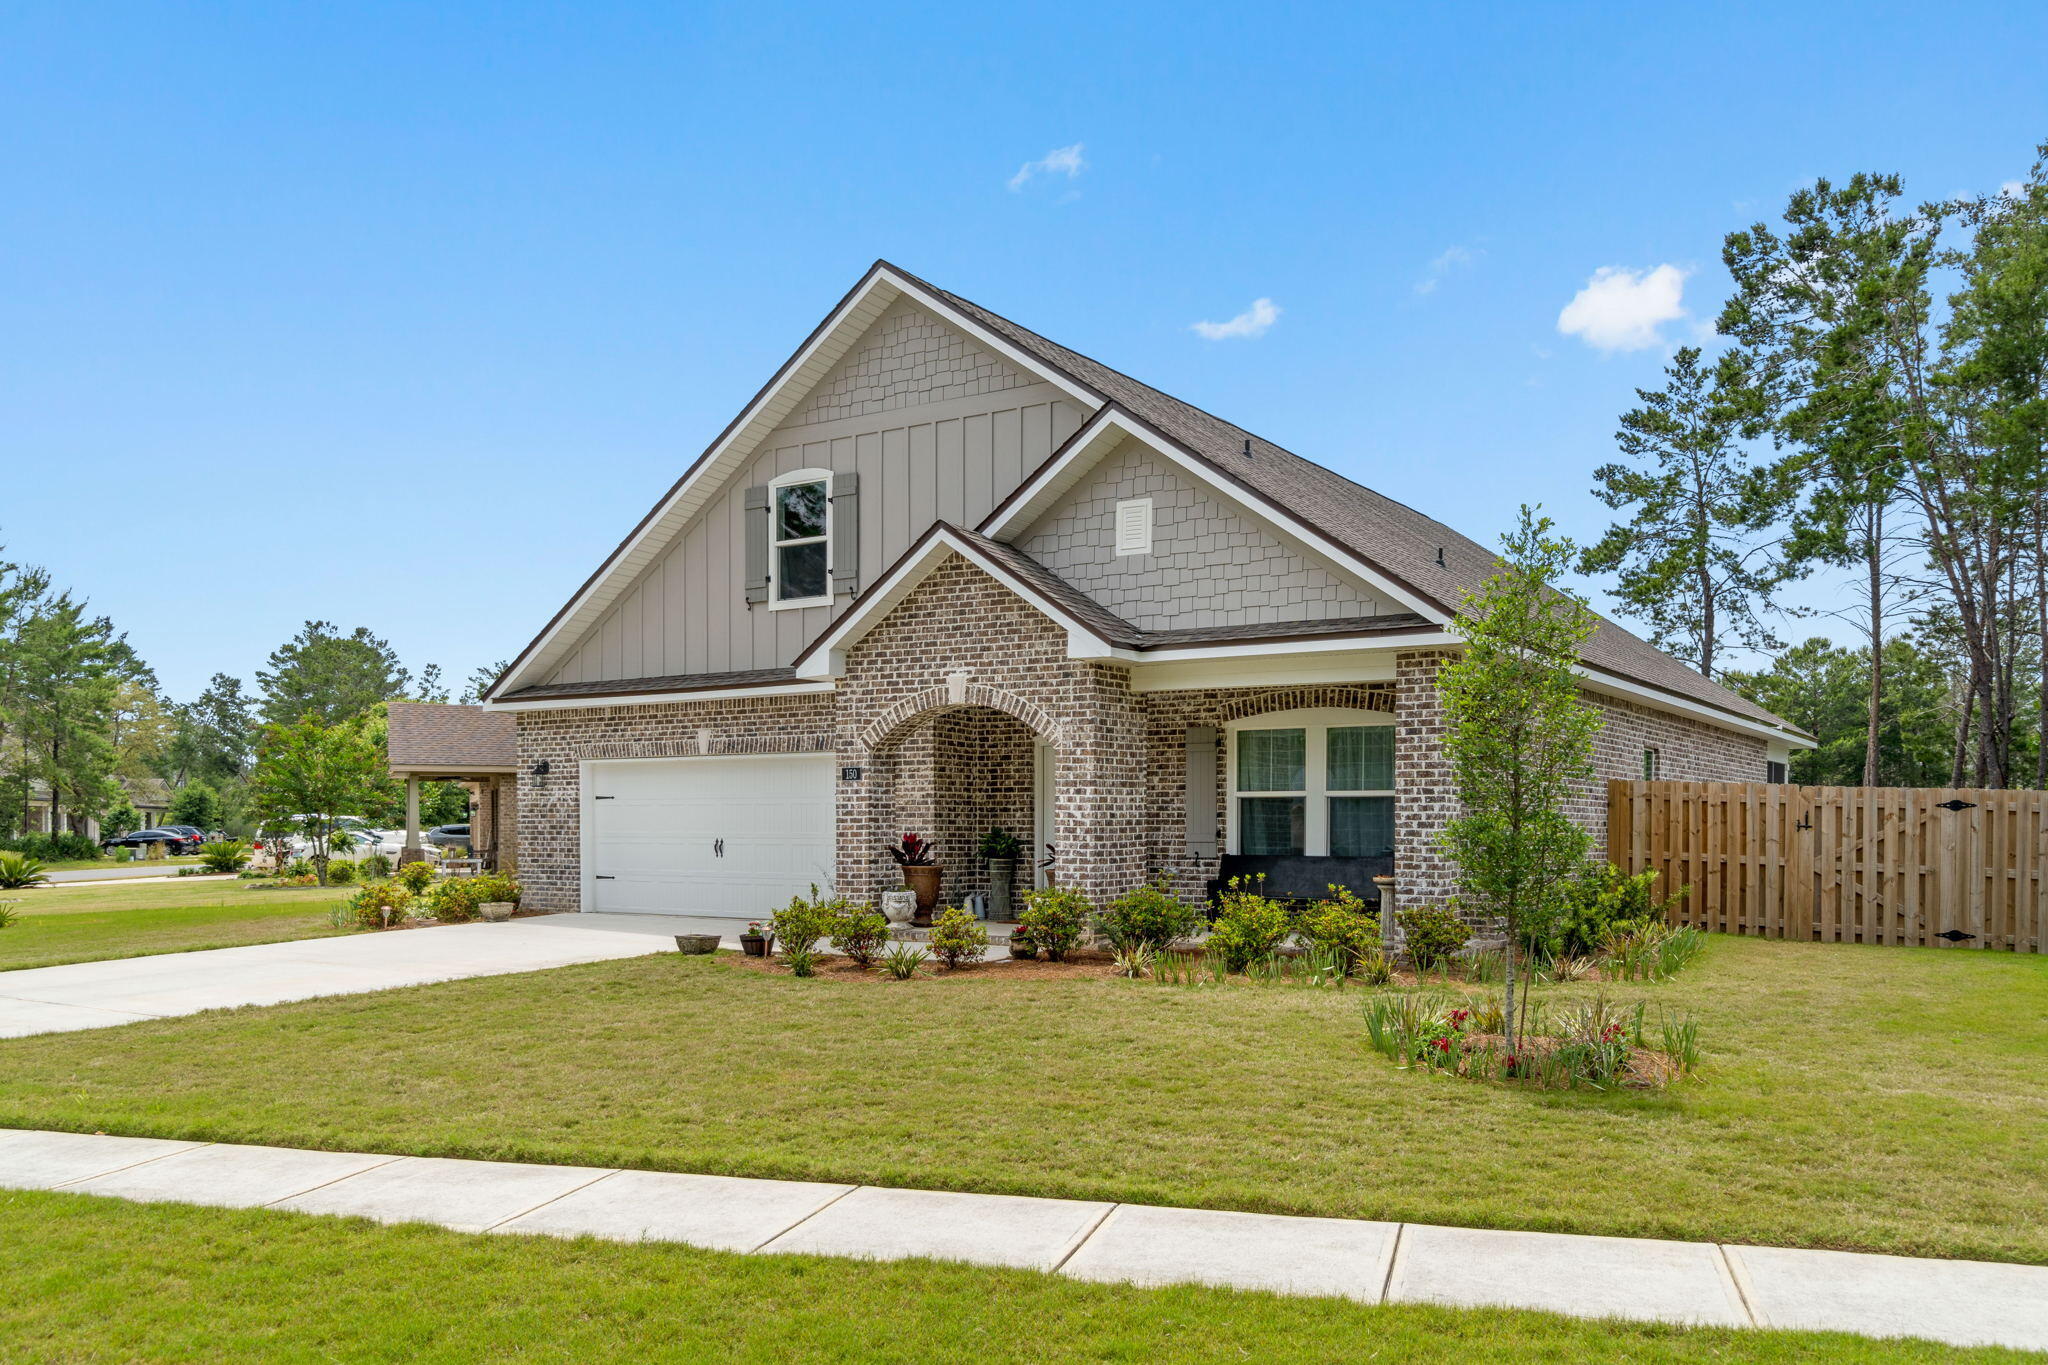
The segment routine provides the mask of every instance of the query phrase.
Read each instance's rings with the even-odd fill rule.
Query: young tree
[[[1782,516],[1791,500],[1789,484],[1752,465],[1738,438],[1757,400],[1738,351],[1726,352],[1716,364],[1704,365],[1700,348],[1686,347],[1667,365],[1664,389],[1636,391],[1643,405],[1624,415],[1616,442],[1633,464],[1609,463],[1597,469],[1595,495],[1612,508],[1633,513],[1581,554],[1579,570],[1588,573],[1618,572],[1617,601],[1653,627],[1653,640],[1712,678],[1727,641],[1758,649],[1777,645],[1758,615],[1784,574],[1758,537]]]
[[[219,827],[222,821],[219,796],[210,785],[195,782],[178,789],[171,801],[168,811],[168,823],[190,825],[209,831]]]
[[[340,816],[351,815],[390,799],[391,782],[381,750],[359,720],[328,726],[310,712],[292,724],[269,724],[263,731],[249,785],[255,812],[266,828],[293,827],[307,836],[313,848],[312,859],[320,884],[326,884],[330,852]]]
[[[1448,822],[1441,839],[1460,870],[1460,905],[1501,922],[1506,930],[1506,1034],[1509,1053],[1516,1048],[1515,960],[1518,940],[1556,917],[1563,886],[1583,867],[1591,837],[1563,809],[1576,787],[1591,780],[1591,744],[1600,724],[1599,712],[1581,700],[1575,666],[1598,621],[1584,603],[1551,585],[1573,562],[1574,546],[1551,535],[1552,523],[1523,507],[1518,528],[1505,538],[1502,569],[1464,597],[1453,627],[1464,641],[1462,654],[1438,676],[1447,722],[1444,746],[1464,813]]]
[[[308,621],[296,637],[270,654],[267,669],[258,671],[257,680],[263,694],[258,713],[267,725],[291,724],[310,713],[329,726],[364,716],[377,703],[406,695],[411,678],[387,643],[362,627],[342,636],[329,621]]]

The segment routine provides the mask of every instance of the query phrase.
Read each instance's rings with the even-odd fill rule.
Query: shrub
[[[0,929],[10,927],[19,920],[19,914],[12,906],[0,905]]]
[[[963,907],[948,907],[936,917],[931,930],[931,952],[950,970],[978,961],[988,942],[986,928]]]
[[[54,834],[31,834],[0,840],[0,851],[16,852],[45,863],[63,861],[94,861],[102,857],[102,851],[94,841],[81,835],[66,833]]]
[[[1115,950],[1111,969],[1119,976],[1131,979],[1141,979],[1151,974],[1157,955],[1152,947],[1143,943],[1133,943]]]
[[[1018,916],[1019,932],[1046,953],[1048,961],[1060,961],[1079,943],[1085,932],[1091,906],[1083,893],[1072,887],[1048,886],[1026,892],[1025,906]]]
[[[907,943],[900,943],[891,947],[883,959],[883,967],[890,978],[899,981],[909,979],[916,974],[920,966],[929,959],[929,955],[922,947]]]
[[[1371,985],[1386,985],[1392,981],[1394,967],[1393,962],[1384,951],[1374,946],[1360,954],[1352,964],[1353,974],[1364,983]]]
[[[1445,965],[1470,939],[1469,929],[1454,912],[1444,906],[1416,906],[1397,911],[1397,920],[1403,931],[1405,945],[1419,972],[1434,969]]]
[[[369,855],[361,860],[362,875],[367,880],[382,880],[390,877],[393,870],[391,859],[385,855],[378,853]]]
[[[836,949],[861,968],[871,967],[888,940],[889,928],[887,919],[870,905],[860,904],[847,906],[835,918],[830,930],[831,942]]]
[[[0,889],[20,889],[41,885],[49,880],[42,861],[16,852],[0,853]]]
[[[367,884],[355,892],[347,904],[356,924],[364,929],[380,929],[402,922],[406,917],[413,903],[413,896],[402,886],[393,882]]]
[[[786,945],[782,948],[781,955],[794,977],[807,978],[815,975],[816,952],[814,946],[792,947]]]
[[[1151,884],[1129,892],[1109,904],[1097,917],[1096,927],[1115,951],[1143,947],[1158,952],[1166,950],[1176,941],[1194,933],[1200,921],[1199,911],[1174,895],[1161,884]]]
[[[1310,947],[1326,949],[1340,955],[1347,964],[1355,964],[1366,952],[1377,950],[1380,944],[1380,923],[1364,901],[1347,888],[1330,884],[1328,897],[1312,904],[1301,915],[1295,929]]]
[[[768,929],[776,939],[778,948],[784,957],[794,960],[795,953],[814,953],[818,940],[830,933],[849,905],[844,897],[821,897],[817,884],[810,884],[809,897],[797,896],[770,918]]]
[[[1212,952],[1220,955],[1228,971],[1243,972],[1255,963],[1270,956],[1291,930],[1289,915],[1281,903],[1262,894],[1264,874],[1252,879],[1233,878],[1220,898],[1218,914],[1212,926],[1208,944]]]
[[[315,876],[312,864],[304,859],[293,859],[284,865],[279,872],[279,879],[309,877]]]
[[[985,859],[1016,859],[1023,855],[1023,845],[1018,836],[1000,827],[995,827],[982,837],[978,846],[978,854]]]
[[[247,844],[235,839],[203,845],[199,855],[202,863],[209,871],[221,874],[238,873],[250,860],[253,852]]]
[[[444,923],[460,923],[478,918],[478,907],[487,899],[475,884],[482,879],[478,877],[456,877],[441,879],[434,883],[422,897],[425,907],[434,918]]]
[[[331,885],[349,885],[357,882],[357,869],[354,863],[346,860],[337,859],[330,861],[327,870],[327,882]]]
[[[437,874],[432,865],[424,861],[415,861],[401,866],[396,873],[396,880],[414,895],[418,895],[436,880]]]
[[[524,888],[509,874],[492,872],[478,874],[461,880],[467,883],[478,905],[494,902],[508,902],[516,905],[521,899]]]
[[[1689,888],[1682,888],[1670,898],[1658,899],[1654,888],[1659,875],[1653,868],[1631,876],[1606,863],[1589,863],[1564,887],[1556,917],[1547,923],[1524,926],[1522,940],[1531,953],[1547,959],[1595,954],[1615,935],[1665,921],[1667,908],[1684,897]]]

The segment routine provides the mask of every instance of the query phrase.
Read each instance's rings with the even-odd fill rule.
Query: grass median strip
[[[1114,980],[1002,980],[999,969],[897,985],[763,976],[727,959],[644,958],[126,1026],[112,1048],[106,1034],[57,1035],[0,1042],[0,1125],[286,1145],[658,1169],[1433,1223],[2048,1262],[2048,1229],[2036,1215],[2048,1190],[2048,959],[2000,954],[1717,939],[1699,964],[1672,982],[1609,987],[1612,996],[1686,1011],[1700,1021],[1706,1052],[1701,1082],[1654,1094],[1522,1091],[1396,1068],[1364,1046],[1361,990],[1170,987]]]
[[[1528,1312],[1356,1304],[1189,1287],[1146,1290],[935,1262],[870,1263],[806,1257],[758,1256],[536,1236],[481,1236],[276,1212],[136,1204],[69,1193],[0,1193],[0,1336],[20,1358],[52,1363],[144,1358],[153,1362],[581,1360],[1172,1360],[1411,1361],[1626,1359],[1639,1362],[1899,1362],[2021,1359],[2017,1354],[1813,1334],[1581,1321]]]

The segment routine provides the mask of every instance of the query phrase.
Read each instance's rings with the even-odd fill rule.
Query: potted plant
[[[770,936],[763,932],[763,927],[761,921],[750,921],[740,939],[744,956],[767,957]]]
[[[892,925],[902,925],[910,923],[916,912],[918,894],[906,885],[898,889],[883,893],[880,899],[883,916]]]
[[[919,927],[929,927],[940,892],[942,870],[935,860],[933,846],[921,836],[914,833],[904,833],[897,844],[885,846],[887,852],[897,863],[909,888],[916,893],[916,908],[912,923]]]
[[[994,827],[980,840],[979,853],[986,860],[990,886],[989,919],[1007,923],[1013,919],[1013,888],[1016,864],[1023,847],[1020,838],[1000,827]]]

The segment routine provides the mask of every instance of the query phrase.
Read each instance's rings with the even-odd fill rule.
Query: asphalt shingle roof
[[[516,720],[511,714],[484,710],[481,706],[393,701],[388,704],[388,762],[394,770],[427,770],[437,768],[516,768]]]

